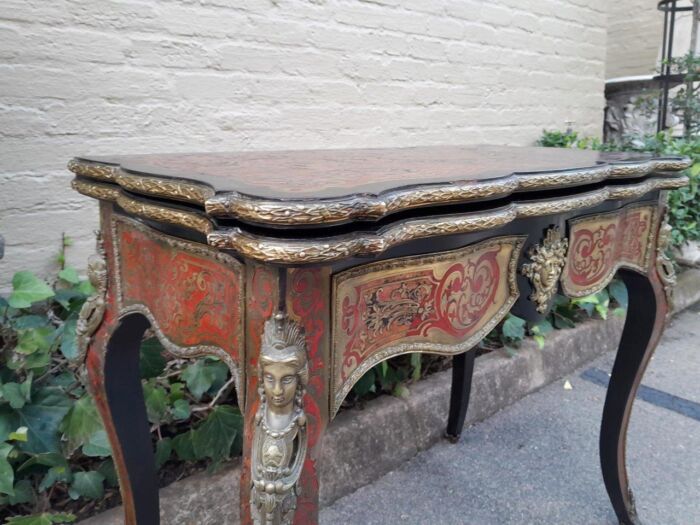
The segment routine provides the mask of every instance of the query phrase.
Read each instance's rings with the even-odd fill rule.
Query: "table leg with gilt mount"
[[[155,335],[170,354],[180,357],[211,355],[223,360],[231,370],[244,422],[240,521],[246,525],[315,524],[319,514],[319,465],[323,436],[351,389],[368,370],[394,356],[417,352],[452,356],[454,369],[445,437],[458,441],[467,412],[477,344],[510,312],[532,321],[548,314],[557,293],[579,298],[602,290],[618,272],[629,289],[629,311],[604,406],[599,448],[604,481],[620,524],[639,524],[625,469],[625,436],[636,389],[664,326],[673,278],[672,265],[664,258],[663,191],[685,185],[686,178],[671,173],[689,165],[685,158],[589,159],[594,153],[497,150],[507,166],[480,167],[489,175],[471,180],[463,178],[483,149],[419,149],[357,152],[309,153],[308,167],[291,153],[249,158],[242,154],[78,160],[71,164],[77,191],[101,200],[100,257],[91,262],[91,279],[98,293],[86,303],[78,328],[80,347],[86,357],[90,385],[112,446],[128,525],[151,525],[159,522],[157,480],[138,368],[140,342],[146,329]],[[280,173],[298,173],[301,181],[344,174],[322,195],[260,197],[250,181]],[[428,165],[445,181],[397,187],[391,185]],[[248,193],[216,189],[234,170],[249,174],[233,182]],[[362,192],[335,195],[345,184],[359,184]],[[355,173],[357,155],[377,164]],[[361,186],[365,171],[378,179],[370,186]],[[539,160],[530,172],[522,165],[530,155]],[[295,192],[317,192],[302,185]]]
[[[646,368],[652,356],[670,314],[675,274],[673,264],[665,255],[670,227],[662,222],[657,235],[656,256],[644,274],[622,269],[620,275],[627,287],[629,296],[627,316],[618,351],[613,367],[605,401],[600,434],[600,457],[605,486],[621,525],[637,525],[641,523],[636,508],[626,469],[626,436],[634,399]]]

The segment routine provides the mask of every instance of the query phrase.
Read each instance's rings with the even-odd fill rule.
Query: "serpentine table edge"
[[[604,405],[600,437],[600,456],[604,483],[621,524],[640,524],[626,471],[625,439],[635,393],[667,320],[676,275],[664,252],[670,236],[666,216],[666,192],[688,183],[678,172],[689,164],[684,158],[630,160],[616,177],[610,165],[575,170],[584,186],[555,181],[551,173],[445,185],[440,193],[447,201],[438,204],[434,186],[395,190],[390,199],[364,196],[358,213],[358,196],[306,202],[294,219],[306,223],[294,226],[289,215],[277,213],[290,201],[275,201],[269,225],[259,226],[265,215],[240,204],[212,205],[223,201],[209,186],[166,177],[136,176],[114,164],[82,159],[71,161],[75,190],[101,201],[97,254],[89,258],[89,276],[97,292],[83,307],[78,325],[80,357],[86,363],[90,388],[110,439],[124,505],[126,524],[151,525],[159,522],[157,480],[138,368],[140,341],[149,328],[171,355],[183,358],[212,355],[228,364],[243,415],[244,433],[241,506],[241,523],[308,524],[318,522],[318,463],[323,434],[355,383],[372,367],[396,355],[420,351],[453,356],[453,379],[446,436],[454,441],[460,438],[468,404],[476,345],[511,311],[529,320],[548,314],[557,293],[577,298],[603,289],[616,274],[628,285],[628,314]],[[326,205],[335,213],[321,226],[308,217]],[[478,191],[487,183],[502,192],[487,198]],[[517,190],[525,179],[529,190]],[[226,215],[235,208],[242,216]]]

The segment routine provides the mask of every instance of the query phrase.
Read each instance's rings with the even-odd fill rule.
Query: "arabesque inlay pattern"
[[[461,249],[429,256],[409,257],[365,265],[342,272],[334,277],[333,349],[332,392],[334,403],[331,413],[335,413],[352,385],[372,366],[390,356],[413,351],[452,354],[465,350],[489,331],[506,313],[518,295],[515,279],[515,265],[524,241],[519,237],[504,237],[489,240]]]
[[[578,297],[588,295],[604,287],[612,278],[617,269],[623,266],[646,272],[649,265],[656,221],[657,207],[653,205],[634,205],[612,212],[579,218],[570,221],[570,245],[567,261],[562,276],[562,287],[567,295]]]

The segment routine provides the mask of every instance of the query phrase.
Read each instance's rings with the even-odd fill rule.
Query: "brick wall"
[[[657,10],[657,0],[617,0],[610,3],[609,11],[606,79],[625,76],[645,75],[654,73],[660,53],[662,41],[663,21],[663,13]]]
[[[656,74],[661,56],[664,14],[657,9],[658,0],[617,0],[609,4],[608,36],[606,64],[606,79],[625,76]],[[681,12],[676,15],[673,46],[674,56],[681,56],[687,53],[690,47],[692,16],[691,12]],[[679,6],[687,6],[691,2],[679,2]],[[700,53],[700,42],[696,51]]]
[[[430,144],[533,144],[544,127],[559,127],[571,119],[584,134],[599,135],[602,120],[607,18],[605,0],[269,0],[152,1],[4,0],[0,18],[0,228],[7,241],[5,260],[0,261],[0,287],[6,286],[15,270],[29,269],[48,274],[63,230],[75,240],[68,261],[81,269],[93,245],[91,232],[96,226],[96,204],[69,190],[70,176],[63,166],[75,154],[209,150],[399,146]]]

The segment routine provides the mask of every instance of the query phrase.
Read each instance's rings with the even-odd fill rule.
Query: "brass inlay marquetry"
[[[524,241],[524,237],[499,237],[459,249],[427,256],[411,256],[364,265],[341,272],[333,277],[333,325],[331,385],[331,414],[335,415],[347,393],[366,371],[378,363],[396,355],[411,352],[423,352],[451,355],[468,350],[488,333],[506,314],[517,298],[516,266]]]
[[[568,296],[581,297],[595,293],[607,285],[619,268],[624,267],[644,273],[648,270],[654,246],[657,217],[657,206],[650,204],[635,204],[610,212],[581,217],[569,221],[569,249],[561,280],[563,290]]]
[[[182,253],[206,259],[221,265],[233,273],[238,281],[238,288],[240,292],[237,297],[235,307],[238,312],[244,312],[244,295],[243,278],[245,271],[243,264],[229,255],[201,244],[169,236],[130,218],[114,214],[110,223],[114,260],[115,300],[119,318],[135,313],[139,313],[148,319],[152,330],[167,352],[178,358],[192,358],[207,355],[217,357],[227,364],[233,376],[239,402],[243,405],[245,397],[243,378],[238,363],[227,350],[219,346],[208,344],[179,345],[171,340],[161,326],[169,327],[172,322],[182,318],[181,314],[166,316],[159,320],[153,313],[146,299],[126,296],[123,278],[123,252],[120,239],[122,231],[131,229],[141,233],[151,240],[161,243],[173,250],[174,253]],[[243,319],[241,315],[234,327],[236,340],[242,346],[237,351],[242,359],[243,331]],[[177,298],[173,304],[178,309],[181,305]],[[194,280],[201,285],[204,280],[199,278]],[[170,299],[162,297],[161,303]],[[179,284],[173,284],[174,289]],[[186,282],[179,285],[185,286]]]

